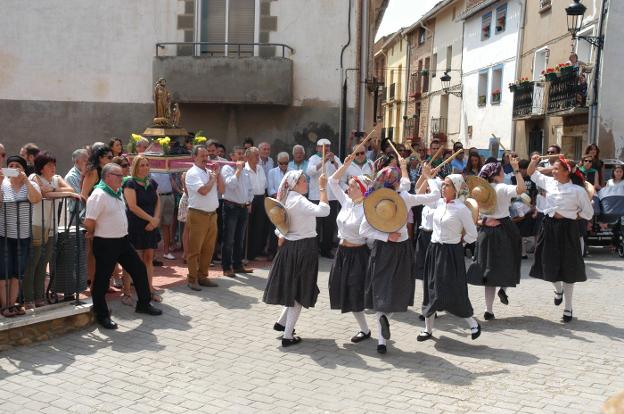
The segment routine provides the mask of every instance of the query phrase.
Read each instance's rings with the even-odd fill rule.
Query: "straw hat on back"
[[[371,226],[377,230],[388,233],[396,232],[407,223],[407,207],[404,201],[396,191],[388,188],[380,188],[369,194],[364,200],[363,206],[366,219]]]
[[[496,193],[492,185],[482,178],[477,176],[467,176],[465,179],[470,191],[470,197],[474,199],[478,203],[479,209],[482,213],[489,214],[495,210],[496,206]]]
[[[270,197],[266,197],[264,201],[264,205],[265,211],[269,219],[274,226],[283,234],[287,234],[289,226],[288,225],[288,215],[285,206],[277,200]]]

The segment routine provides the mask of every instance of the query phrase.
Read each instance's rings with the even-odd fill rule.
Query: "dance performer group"
[[[390,321],[394,313],[404,312],[414,304],[415,279],[423,280],[422,317],[426,327],[417,337],[418,342],[432,339],[436,312],[444,311],[466,320],[473,340],[481,335],[481,326],[474,317],[467,284],[485,286],[485,321],[494,319],[493,305],[496,293],[503,304],[509,304],[507,289],[520,283],[521,239],[518,228],[511,222],[509,208],[512,200],[525,192],[526,188],[515,157],[511,162],[517,185],[503,184],[504,172],[500,162],[485,163],[477,177],[464,178],[461,174],[451,174],[442,179],[436,177],[439,170],[423,162],[422,173],[412,195],[406,160],[399,157],[399,167],[387,166],[377,172],[374,178],[365,175],[349,177],[346,193],[339,184],[354,158],[352,153],[328,179],[323,173],[318,178],[320,197],[317,205],[304,196],[308,191],[307,177],[300,171],[288,171],[281,182],[276,200],[268,199],[265,205],[268,216],[276,226],[281,246],[273,262],[263,299],[266,304],[283,305],[283,310],[273,329],[283,332],[282,347],[298,344],[302,339],[295,335],[295,326],[302,308],[314,307],[318,297],[318,245],[316,235],[316,218],[329,216],[328,185],[342,207],[337,217],[339,245],[329,276],[330,308],[353,314],[360,330],[350,339],[356,344],[371,337],[364,310],[374,311],[379,354],[387,353],[387,340],[391,338]],[[572,321],[572,294],[575,282],[586,281],[578,219],[591,219],[593,210],[580,173],[572,163],[562,157],[554,163],[551,177],[537,171],[538,155],[532,157],[528,170],[531,180],[545,192],[545,218],[538,234],[534,262],[529,276],[552,282],[555,290],[554,304],[559,306],[565,298],[563,322]],[[421,226],[414,251],[406,227],[408,209],[423,205]],[[466,268],[464,245],[476,242],[474,261]]]

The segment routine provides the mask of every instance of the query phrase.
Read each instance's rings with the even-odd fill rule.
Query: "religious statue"
[[[173,127],[176,128],[180,126],[181,116],[181,111],[179,105],[177,102],[172,104],[171,109],[171,115],[170,120]]]
[[[155,111],[154,124],[158,125],[167,126],[169,125],[170,109],[170,95],[166,87],[166,81],[164,78],[160,78],[157,82],[154,89],[153,98],[155,106]]]

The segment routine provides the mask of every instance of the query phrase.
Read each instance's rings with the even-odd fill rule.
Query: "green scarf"
[[[354,163],[359,166],[361,167],[367,163],[368,161],[369,160],[365,157],[363,161],[361,163],[359,162],[355,159],[353,160],[353,164]]]
[[[103,181],[101,179],[95,187],[96,188],[102,189],[103,191],[111,196],[121,200],[122,198],[122,193],[121,189],[118,189],[117,192],[114,191]]]
[[[134,176],[132,176],[132,179],[137,182],[142,184],[145,190],[146,190],[149,188],[150,182],[151,181],[149,176],[144,177],[146,178],[141,178]]]

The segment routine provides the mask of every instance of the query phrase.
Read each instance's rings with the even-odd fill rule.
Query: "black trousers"
[[[249,217],[247,240],[247,254],[246,256],[248,260],[253,260],[264,253],[266,248],[270,222],[265,211],[264,206],[265,195],[255,195],[252,202]]]
[[[248,219],[248,212],[247,208],[232,204],[225,201],[223,208],[223,214],[224,232],[222,242],[222,267],[224,271],[228,270],[239,269],[243,267],[242,260],[245,254],[245,235]]]
[[[330,214],[326,217],[317,217],[316,222],[317,238],[319,242],[319,249],[321,254],[324,255],[329,254],[334,245],[334,241],[337,236],[337,216],[340,210],[340,205],[337,200],[329,201],[330,209]],[[314,204],[319,204],[318,200],[313,201]]]
[[[213,259],[220,259],[221,249],[223,237],[223,206],[224,200],[221,198],[219,198],[219,206],[216,211],[217,215],[217,237],[213,254]]]
[[[121,238],[106,238],[94,237],[93,242],[93,251],[96,263],[95,275],[91,293],[92,293],[93,307],[96,318],[100,319],[108,317],[109,311],[105,298],[106,293],[109,285],[111,275],[117,262],[128,272],[132,279],[138,298],[137,308],[144,308],[148,306],[150,302],[151,296],[148,283],[146,267],[130,243],[128,237],[126,236]]]

